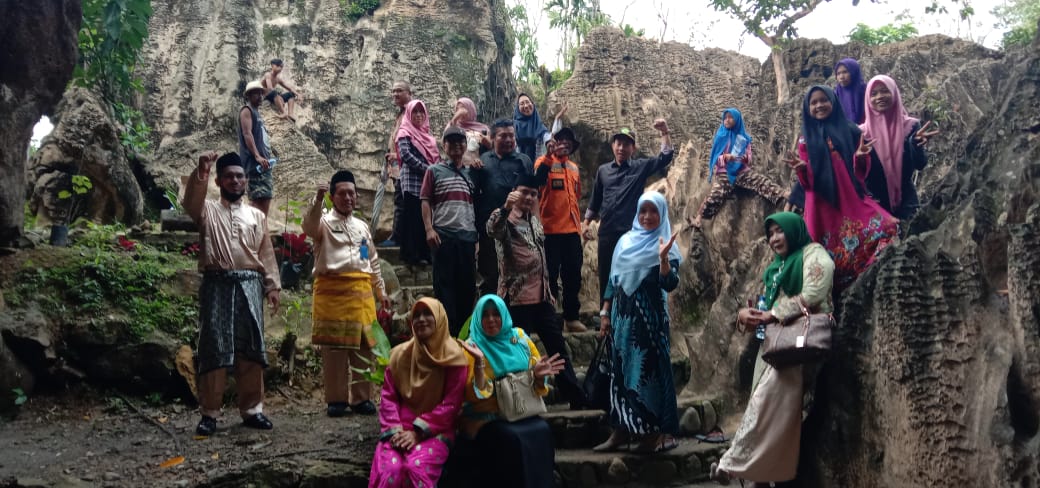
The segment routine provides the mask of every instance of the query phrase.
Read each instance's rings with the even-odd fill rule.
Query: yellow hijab
[[[394,386],[401,397],[402,403],[418,416],[430,411],[443,400],[445,367],[468,365],[462,348],[456,340],[449,335],[448,320],[444,307],[438,300],[426,297],[419,300],[413,306],[409,315],[409,324],[420,307],[429,309],[435,317],[435,331],[425,344],[420,343],[414,336],[408,341],[393,348],[390,356],[389,365],[394,381]]]

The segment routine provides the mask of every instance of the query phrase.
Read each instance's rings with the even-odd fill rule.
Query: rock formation
[[[201,149],[237,150],[237,113],[242,104],[241,92],[246,82],[261,77],[271,58],[285,59],[287,75],[305,92],[295,126],[277,117],[266,101],[262,112],[272,136],[272,146],[280,161],[275,171],[276,199],[272,208],[285,204],[285,197],[299,202],[312,196],[316,182],[326,181],[336,167],[354,170],[362,194],[361,211],[369,212],[396,111],[390,99],[390,87],[395,80],[410,80],[415,96],[426,101],[435,134],[448,122],[456,97],[467,96],[475,101],[483,121],[510,114],[514,89],[510,71],[513,45],[502,1],[386,0],[372,15],[356,22],[346,19],[340,0],[280,1],[267,2],[196,0],[190,2],[162,0],[153,2],[154,13],[149,28],[150,35],[141,71],[149,95],[141,102],[154,132],[158,149],[150,168],[160,186],[175,188]],[[392,213],[392,192],[387,192],[380,229],[388,230]],[[277,209],[271,224],[277,227],[283,222]]]
[[[0,189],[0,247],[16,244],[22,234],[25,197],[25,167],[28,144],[34,124],[57,104],[71,75],[76,60],[78,33],[82,14],[79,0],[42,0],[38,2],[4,2],[0,7],[0,14],[5,19],[4,26],[0,31],[0,42],[4,47],[0,56],[0,65],[5,66],[0,73],[0,113],[4,114],[0,119],[0,178],[4,183]]]
[[[821,40],[798,40],[784,53],[794,96],[778,106],[773,95],[772,69],[746,68],[739,57],[729,54],[683,66],[672,59],[696,60],[705,54],[686,47],[623,38],[618,31],[602,30],[592,33],[580,52],[575,74],[557,94],[556,102],[568,102],[572,123],[584,137],[580,163],[588,178],[603,161],[610,161],[605,140],[619,124],[637,128],[646,154],[658,148],[648,120],[668,115],[678,153],[667,179],[652,185],[669,196],[673,223],[694,215],[708,190],[705,158],[723,106],[740,107],[755,141],[756,168],[786,185],[792,176],[777,160],[782,150],[793,147],[799,129],[801,97],[811,84],[833,83],[832,62],[848,55],[861,59],[865,73],[887,72],[899,82],[910,113],[939,122],[944,134],[929,145],[930,164],[917,180],[926,206],[908,226],[909,236],[885,252],[877,264],[843,295],[838,351],[821,376],[818,408],[807,424],[802,478],[808,486],[1034,486],[1038,475],[1036,441],[1040,387],[1037,377],[1038,261],[1034,255],[1040,211],[1037,188],[1040,67],[1037,45],[1022,53],[1007,56],[961,41],[934,35],[880,47],[836,46]],[[771,254],[762,240],[764,215],[776,210],[753,194],[739,193],[702,232],[684,231],[679,241],[688,258],[680,270],[683,282],[671,298],[675,354],[689,354],[693,370],[685,394],[719,399],[729,406],[745,402],[749,384],[741,379],[753,359],[755,346],[731,328],[738,306],[760,292],[760,275]],[[671,86],[715,86],[700,97],[661,97]],[[586,246],[586,283],[595,283],[595,245]]]
[[[91,91],[81,88],[70,88],[65,94],[52,119],[55,127],[31,159],[28,168],[33,182],[30,203],[44,221],[58,221],[69,223],[80,216],[99,221],[119,221],[129,224],[139,223],[143,217],[143,203],[141,190],[135,178],[128,152],[121,143],[119,129],[100,97]],[[73,203],[72,199],[58,199],[58,192],[72,189],[71,174],[90,177],[92,188],[81,200],[82,215],[68,215]]]

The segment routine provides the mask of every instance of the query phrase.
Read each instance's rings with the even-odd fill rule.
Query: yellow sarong
[[[375,302],[371,285],[371,275],[363,272],[351,272],[338,275],[317,275],[313,284],[313,298],[312,315],[313,319],[312,344],[322,346],[353,349],[360,349],[361,341],[366,339],[370,349],[376,345],[372,327],[377,318]]]

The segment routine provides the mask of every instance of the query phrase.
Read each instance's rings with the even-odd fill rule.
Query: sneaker
[[[196,428],[196,434],[202,436],[211,436],[216,432],[217,428],[217,421],[215,418],[203,415],[201,419]]]
[[[373,402],[367,400],[362,402],[355,405],[351,405],[350,407],[352,411],[358,414],[365,415],[372,415],[377,413],[377,409]]]
[[[327,416],[329,417],[336,418],[345,416],[348,412],[348,406],[346,402],[336,402],[327,404]]]
[[[269,430],[273,429],[273,423],[262,413],[258,413],[243,419],[243,425],[251,428],[263,430]]]
[[[582,332],[587,332],[588,328],[584,324],[578,320],[569,320],[565,322],[564,329],[565,332],[575,333]]]

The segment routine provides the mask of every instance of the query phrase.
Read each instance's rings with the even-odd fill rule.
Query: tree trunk
[[[786,68],[784,63],[783,52],[773,45],[771,54],[772,62],[776,79],[777,95],[777,104],[780,105],[789,95],[790,88],[786,72]]]

